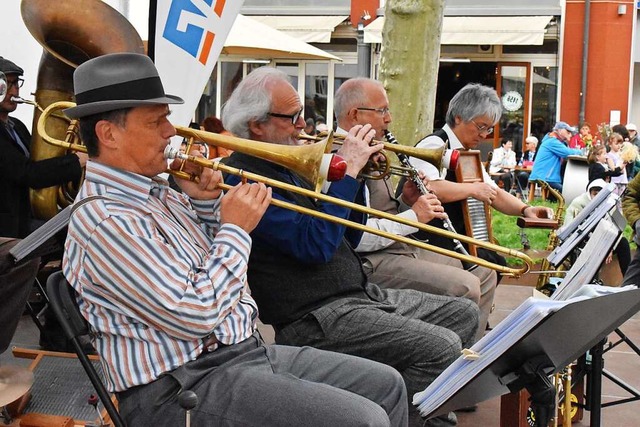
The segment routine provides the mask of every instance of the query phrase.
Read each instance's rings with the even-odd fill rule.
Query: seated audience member
[[[586,147],[591,146],[593,140],[593,136],[591,134],[591,127],[589,123],[585,122],[581,126],[578,133],[572,136],[568,144],[569,148],[583,149]]]
[[[495,90],[487,86],[471,83],[462,88],[451,100],[446,115],[446,123],[444,127],[421,140],[416,146],[420,148],[440,149],[444,146],[449,149],[477,150],[481,142],[491,134],[502,113],[502,104]],[[463,209],[463,201],[470,197],[486,203],[506,215],[521,216],[533,218],[540,217],[552,218],[553,212],[549,208],[538,206],[529,206],[520,199],[497,186],[486,171],[482,168],[482,181],[472,182],[457,182],[454,171],[439,170],[428,162],[419,159],[411,158],[412,164],[430,180],[429,184],[442,203],[455,229],[459,233],[468,235],[471,230],[466,230]],[[500,254],[479,248],[478,255],[482,258],[497,264],[506,265],[506,260]],[[446,247],[448,241],[442,237],[431,235],[430,244]]]
[[[29,189],[40,189],[79,180],[82,175],[82,167],[86,164],[87,155],[83,153],[74,153],[37,161],[31,159],[31,135],[25,125],[18,119],[8,115],[17,109],[18,103],[13,99],[19,96],[19,90],[23,83],[23,69],[7,59],[0,57],[0,71],[6,75],[7,89],[4,99],[0,103],[0,148],[2,168],[0,170],[0,192],[2,199],[0,206],[0,237],[24,238],[45,222],[33,217],[29,196]]]
[[[567,208],[564,219],[564,224],[570,224],[575,218],[587,205],[608,183],[602,179],[595,179],[588,184],[586,192],[574,198]],[[617,255],[620,268],[623,276],[626,272],[631,260],[630,248],[628,240],[624,237],[622,237],[611,254],[606,258],[606,263],[611,263],[613,252]],[[618,209],[616,206],[614,209]]]
[[[514,143],[510,140],[503,140],[500,147],[493,150],[493,154],[491,159],[489,172],[493,180],[498,184],[502,182],[504,191],[510,192],[511,190],[513,175],[513,170],[516,166],[516,160],[515,153],[512,149]]]
[[[361,233],[330,221],[271,205],[251,235],[253,239],[248,275],[252,293],[258,304],[261,321],[274,326],[276,344],[305,345],[359,356],[385,363],[396,368],[404,378],[409,397],[422,390],[459,356],[461,349],[472,344],[478,324],[478,306],[468,299],[429,294],[413,290],[383,289],[368,281],[360,260],[352,248],[358,245]],[[240,137],[282,145],[297,145],[298,134],[303,128],[302,105],[286,74],[274,68],[263,67],[253,71],[238,85],[225,105],[223,112],[225,127]],[[362,196],[362,185],[357,176],[370,157],[382,148],[381,144],[370,146],[376,132],[368,124],[351,127],[338,153],[347,163],[345,178],[330,184],[325,192],[330,196],[351,202]],[[236,152],[225,162],[232,166],[307,189],[313,188],[313,184],[289,170],[262,159]],[[340,206],[286,190],[274,189],[274,198],[338,217],[362,222],[362,215]],[[427,421],[425,425],[455,425],[455,415],[451,413]],[[410,426],[424,425],[416,408],[410,405]],[[232,184],[239,181],[238,176],[228,176],[225,181]],[[382,109],[385,105],[368,106]]]
[[[218,117],[210,116],[205,118],[202,122],[202,127],[205,131],[218,134],[225,135],[232,135],[224,127],[221,120]],[[208,157],[213,159],[214,158],[228,157],[233,151],[233,150],[217,146],[210,146],[210,152]]]
[[[312,136],[317,135],[315,122],[313,118],[307,118],[305,122],[304,133],[308,135]]]
[[[190,389],[198,396],[198,405],[190,412],[194,425],[349,425],[402,426],[407,424],[406,391],[399,373],[382,364],[342,354],[289,346],[265,346],[256,329],[258,311],[249,291],[246,276],[252,240],[248,233],[254,228],[271,202],[271,191],[262,184],[239,184],[222,195],[218,187],[220,172],[187,164],[184,169],[199,180],[176,179],[185,194],[177,194],[157,175],[165,171],[166,161],[162,153],[176,131],[168,120],[170,104],[182,103],[180,98],[165,94],[156,69],[148,56],[130,53],[116,53],[98,57],[81,64],[74,73],[74,87],[78,106],[65,111],[69,117],[80,119],[81,136],[88,148],[90,162],[70,223],[63,265],[64,274],[78,294],[79,308],[95,331],[95,344],[104,366],[108,388],[117,394],[120,412],[129,426],[175,426],[184,424],[184,411],[178,403],[178,393]],[[125,88],[135,85],[138,92],[134,100]],[[177,169],[179,160],[170,165]]]
[[[519,170],[516,172],[516,176],[518,187],[518,191],[520,195],[528,186],[530,171],[533,166],[535,158],[538,140],[535,136],[530,135],[525,140],[525,150],[519,164],[522,169],[529,169],[527,170]]]
[[[361,256],[365,272],[369,280],[385,288],[412,289],[433,294],[464,297],[474,301],[480,308],[479,326],[476,338],[481,338],[485,330],[493,302],[497,278],[495,272],[485,267],[477,267],[471,272],[464,271],[460,261],[447,256],[365,232],[356,250]],[[343,133],[357,125],[370,124],[377,135],[383,135],[392,120],[391,113],[378,111],[364,108],[388,109],[388,100],[385,89],[380,82],[365,78],[356,78],[345,81],[337,91],[334,100],[335,111],[339,127],[337,132]],[[384,212],[422,223],[430,223],[431,219],[441,220],[446,217],[444,209],[434,194],[420,195],[415,183],[408,179],[402,198],[410,208],[400,214],[401,202],[395,198],[389,175],[383,179],[366,179],[365,205]],[[403,236],[408,236],[416,232],[416,228],[385,219],[376,218],[370,215],[367,219],[366,226]]]
[[[571,137],[577,130],[564,122],[557,122],[552,131],[544,137],[536,155],[535,162],[530,175],[529,180],[537,180],[546,182],[551,187],[562,193],[562,187],[561,164],[569,155],[581,155],[581,149],[571,149],[566,145]]]

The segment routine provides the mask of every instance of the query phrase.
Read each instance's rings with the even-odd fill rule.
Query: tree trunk
[[[413,146],[417,141],[432,132],[433,127],[440,48],[441,31],[444,11],[444,0],[387,0],[385,8],[385,18],[380,66],[380,78],[387,91],[393,118],[391,129],[399,142],[405,145]]]

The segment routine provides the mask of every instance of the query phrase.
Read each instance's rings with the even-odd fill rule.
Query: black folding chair
[[[80,337],[89,333],[89,325],[83,317],[80,312],[75,299],[75,292],[63,275],[61,270],[50,275],[47,281],[47,291],[50,304],[67,337],[71,342],[76,354],[112,421],[115,427],[124,427],[125,425],[106,388],[83,348]]]

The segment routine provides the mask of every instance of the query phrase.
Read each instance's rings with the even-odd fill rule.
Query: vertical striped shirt
[[[96,333],[96,347],[104,365],[110,391],[120,391],[156,380],[160,375],[195,359],[203,352],[211,336],[223,344],[233,344],[248,338],[254,331],[257,314],[256,304],[249,294],[246,276],[251,243],[250,236],[236,225],[219,223],[219,201],[192,200],[168,187],[167,182],[159,178],[152,179],[91,161],[87,163],[86,176],[77,200],[92,196],[98,197],[80,206],[72,215],[65,247],[63,270],[67,279],[79,294],[78,300],[81,311]]]

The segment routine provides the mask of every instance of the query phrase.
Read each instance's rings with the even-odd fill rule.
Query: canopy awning
[[[443,22],[441,44],[446,45],[543,45],[545,30],[553,16],[475,16],[471,17],[451,16],[445,16]],[[384,23],[384,17],[379,17],[364,29],[364,41],[368,43],[382,43],[382,30]]]
[[[326,59],[341,61],[340,58],[297,39],[251,18],[242,15],[238,15],[224,44],[222,54],[243,56],[251,58],[264,59]]]
[[[329,43],[331,38],[331,34],[337,26],[346,20],[349,16],[250,16],[253,19],[285,33],[299,40],[309,43]]]

